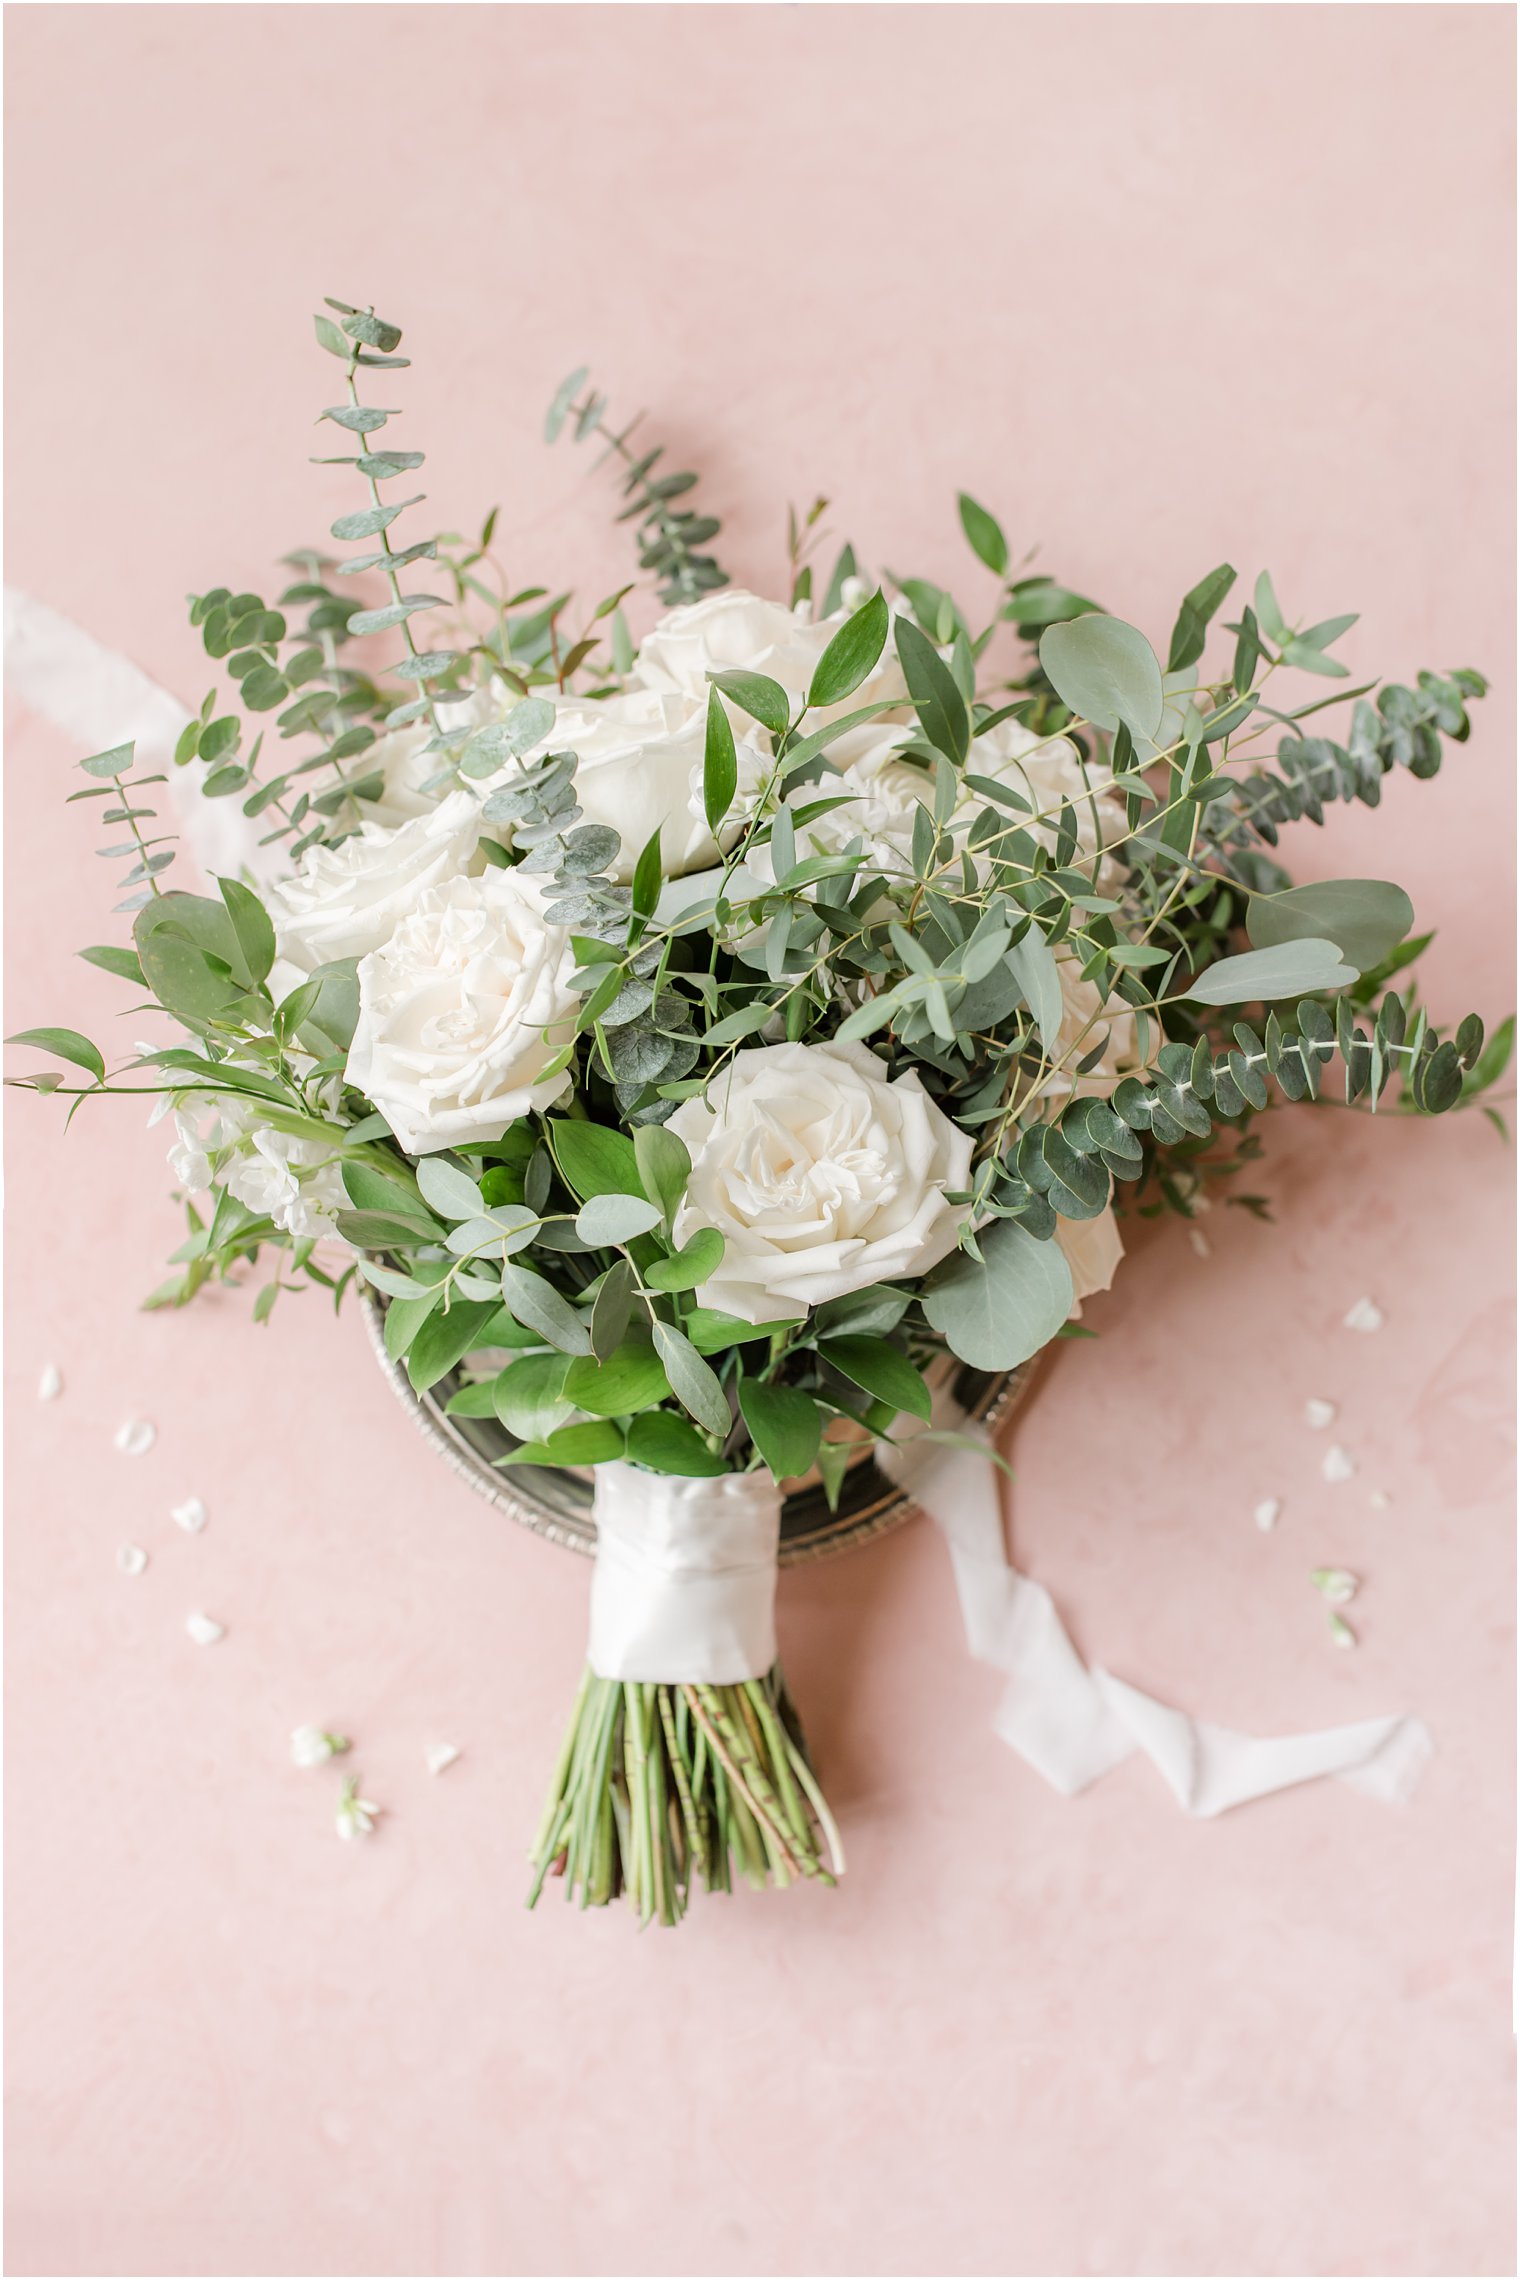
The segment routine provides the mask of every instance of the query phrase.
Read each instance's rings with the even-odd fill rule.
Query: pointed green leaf
[[[1006,540],[998,522],[970,496],[963,492],[958,495],[959,514],[966,537],[973,550],[986,567],[999,577],[1006,576],[1009,558]]]
[[[878,663],[885,646],[890,624],[890,611],[879,588],[831,639],[813,673],[806,700],[809,708],[836,705],[858,688]]]

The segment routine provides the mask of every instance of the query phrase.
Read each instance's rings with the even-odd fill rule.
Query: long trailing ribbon
[[[1008,1682],[994,1721],[996,1730],[1031,1767],[1064,1795],[1073,1796],[1138,1752],[1150,1757],[1186,1813],[1204,1819],[1302,1782],[1329,1775],[1370,1797],[1397,1803],[1410,1795],[1433,1746],[1428,1730],[1418,1717],[1397,1714],[1314,1732],[1271,1738],[1252,1737],[1190,1717],[1080,1658],[1046,1589],[1017,1571],[1006,1555],[997,1476],[986,1435],[968,1426],[960,1438],[978,1448],[923,1441],[878,1450],[878,1463],[939,1526],[949,1546],[968,1646],[975,1658],[1001,1671]]]

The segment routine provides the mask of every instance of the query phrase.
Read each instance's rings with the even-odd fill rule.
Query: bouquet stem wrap
[[[594,1507],[598,1537],[592,1592],[588,1662],[535,1844],[530,1906],[553,1874],[586,1906],[626,1896],[644,1921],[678,1922],[696,1879],[709,1890],[730,1890],[735,1872],[756,1887],[808,1878],[832,1883],[843,1855],[776,1660],[774,1609],[781,1497],[768,1471],[693,1477],[659,1475],[619,1461],[597,1468]]]
[[[767,1675],[776,1660],[774,1609],[781,1496],[769,1472],[732,1473],[710,1478],[673,1477],[615,1461],[597,1468],[593,1510],[598,1530],[587,1660],[596,1676],[613,1680],[730,1685]]]

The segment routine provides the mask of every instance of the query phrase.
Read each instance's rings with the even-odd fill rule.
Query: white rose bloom
[[[638,682],[648,689],[683,695],[706,706],[710,673],[736,669],[762,674],[779,683],[795,704],[805,693],[820,656],[852,612],[845,609],[815,623],[808,603],[791,608],[738,589],[726,589],[672,611],[659,621],[639,648],[636,671]],[[819,708],[809,719],[812,726],[876,702],[907,703],[907,687],[890,638],[878,663],[862,685],[836,706]]]
[[[281,958],[308,973],[324,963],[367,954],[383,944],[425,891],[457,876],[474,855],[479,833],[478,802],[461,789],[417,819],[391,828],[369,821],[335,847],[316,845],[307,851],[296,874],[268,889],[266,900]]]
[[[607,875],[626,884],[646,843],[658,826],[665,877],[675,877],[716,863],[720,850],[706,824],[703,799],[707,692],[697,701],[679,694],[634,688],[599,699],[557,697],[553,731],[527,757],[535,761],[549,750],[576,752],[575,790],[583,821],[617,831],[622,846]],[[723,841],[731,845],[770,765],[756,725],[732,716],[739,774],[738,792]],[[520,770],[513,764],[481,785],[483,795],[510,786]]]
[[[923,771],[909,764],[889,760],[868,770],[852,765],[789,791],[786,803],[794,812],[826,799],[843,803],[796,827],[798,859],[841,852],[852,840],[861,839],[865,866],[887,878],[910,878],[912,839],[917,809],[933,805],[933,782]],[[755,848],[748,859],[756,878],[769,883],[775,877],[769,844]],[[890,733],[901,742],[901,728]]]
[[[1051,849],[1057,842],[1061,802],[1070,801],[1078,837],[1077,864],[1090,864],[1093,856],[1122,842],[1129,835],[1124,799],[1114,791],[1111,773],[1105,763],[1083,761],[1074,744],[1064,736],[1041,736],[1010,718],[974,740],[966,764],[967,771],[1003,783],[1029,802],[1042,821],[1035,823],[1013,809],[1004,811],[1010,822],[1028,829],[1033,837]],[[1106,859],[1100,870],[1100,882],[1112,882],[1118,875],[1118,866]],[[968,788],[964,805],[969,812],[990,803]]]
[[[517,871],[494,870],[477,879],[457,878],[425,894],[383,947],[362,959],[358,971],[360,1010],[345,1077],[383,1111],[404,1148],[413,1155],[494,1140],[518,1117],[544,1109],[571,1084],[569,1071],[541,1082],[537,1074],[568,1039],[579,1001],[568,982],[576,963],[565,931],[544,921],[541,893]]]
[[[692,1175],[673,1230],[680,1243],[704,1226],[725,1236],[725,1258],[701,1290],[702,1302],[750,1322],[801,1319],[818,1304],[873,1283],[920,1275],[954,1250],[964,1210],[947,1202],[945,1192],[969,1187],[972,1140],[945,1117],[912,1071],[892,1081],[878,1057],[859,1043],[781,1044],[740,1052],[711,1089],[711,1102],[695,1097],[680,1105],[668,1124],[692,1154]]]
[[[1070,1318],[1079,1319],[1083,1299],[1108,1290],[1125,1252],[1111,1204],[1095,1217],[1081,1221],[1058,1217],[1055,1238],[1071,1269],[1074,1297]]]
[[[431,814],[448,794],[449,755],[425,750],[435,734],[431,721],[425,719],[383,735],[360,757],[360,773],[382,772],[383,784],[379,797],[367,806],[372,820],[391,827]],[[521,699],[501,681],[494,678],[489,688],[475,687],[463,703],[440,705],[440,716],[446,729],[483,727],[502,718]],[[434,790],[425,789],[442,773],[446,780]]]
[[[737,669],[763,674],[778,682],[795,699],[805,691],[817,661],[837,625],[813,626],[806,604],[795,610],[739,589],[728,588],[668,612],[647,635],[638,652],[637,679],[646,688],[706,704],[709,673]]]

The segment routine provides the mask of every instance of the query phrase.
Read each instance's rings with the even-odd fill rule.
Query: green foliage
[[[1411,969],[1425,945],[1403,890],[1379,879],[1294,884],[1273,857],[1282,826],[1352,797],[1374,806],[1392,769],[1433,776],[1486,684],[1471,671],[1356,689],[1334,651],[1356,618],[1292,616],[1264,574],[1232,625],[1218,622],[1237,575],[1223,563],[1184,595],[1162,661],[1147,635],[1048,574],[1010,575],[1009,544],[993,515],[962,492],[959,521],[976,561],[999,582],[980,619],[945,587],[906,575],[843,614],[860,563],[847,544],[821,579],[822,498],[788,523],[792,602],[833,620],[804,688],[749,665],[711,671],[696,808],[725,853],[710,875],[672,896],[658,830],[636,850],[581,812],[575,751],[556,745],[560,708],[614,692],[638,667],[620,588],[580,612],[572,595],[506,578],[492,509],[472,538],[445,531],[401,542],[402,483],[425,456],[397,441],[399,410],[362,401],[368,373],[404,369],[400,329],[364,307],[327,302],[312,353],[332,357],[321,431],[363,490],[330,530],[354,555],[302,549],[270,596],[214,586],[189,613],[217,677],[174,752],[208,798],[237,797],[286,860],[349,835],[374,811],[403,729],[427,799],[460,787],[480,802],[482,861],[523,869],[573,948],[575,1015],[544,1041],[539,1082],[566,1080],[549,1116],[523,1115],[489,1143],[410,1159],[378,1109],[344,1081],[360,1003],[355,959],[319,966],[275,1002],[276,931],[254,886],[229,877],[204,896],[166,890],[172,856],[126,744],[80,763],[120,862],[134,942],[82,953],[172,1015],[186,1037],[118,1070],[75,1028],[30,1029],[16,1039],[64,1065],[18,1081],[71,1102],[116,1089],[169,1095],[195,1118],[224,1103],[226,1130],[209,1140],[210,1216],[190,1205],[175,1278],[150,1303],[175,1304],[275,1253],[259,1316],[287,1289],[343,1291],[356,1271],[384,1306],[386,1348],[455,1415],[498,1424],[517,1464],[630,1462],[694,1478],[756,1463],[838,1489],[847,1455],[831,1420],[885,1434],[930,1412],[925,1370],[946,1349],[978,1368],[1015,1368],[1066,1328],[1072,1282],[1055,1234],[1111,1207],[1187,1210],[1257,1153],[1253,1121],[1275,1100],[1314,1100],[1332,1081],[1357,1109],[1433,1114],[1493,1101],[1512,1056],[1513,1022],[1439,1032],[1418,1003]],[[957,1250],[927,1277],[847,1293],[803,1319],[748,1324],[711,1306],[726,1239],[695,1210],[690,1153],[665,1123],[683,1100],[720,1101],[734,1055],[779,1038],[866,1042],[889,1077],[912,1080],[973,1144]],[[666,602],[688,602],[723,585],[691,477],[613,433],[583,371],[556,395],[547,430],[608,444],[645,570]],[[306,1239],[236,1199],[229,1186],[257,1128],[300,1144],[302,1180],[342,1172],[336,1227],[358,1250],[355,1270],[329,1277]],[[865,786],[842,755],[887,721],[895,766]],[[1070,747],[1009,759],[999,732],[1008,721]],[[736,725],[767,760],[760,785],[742,771]],[[1346,707],[1339,741],[1321,728],[1328,707]]]

